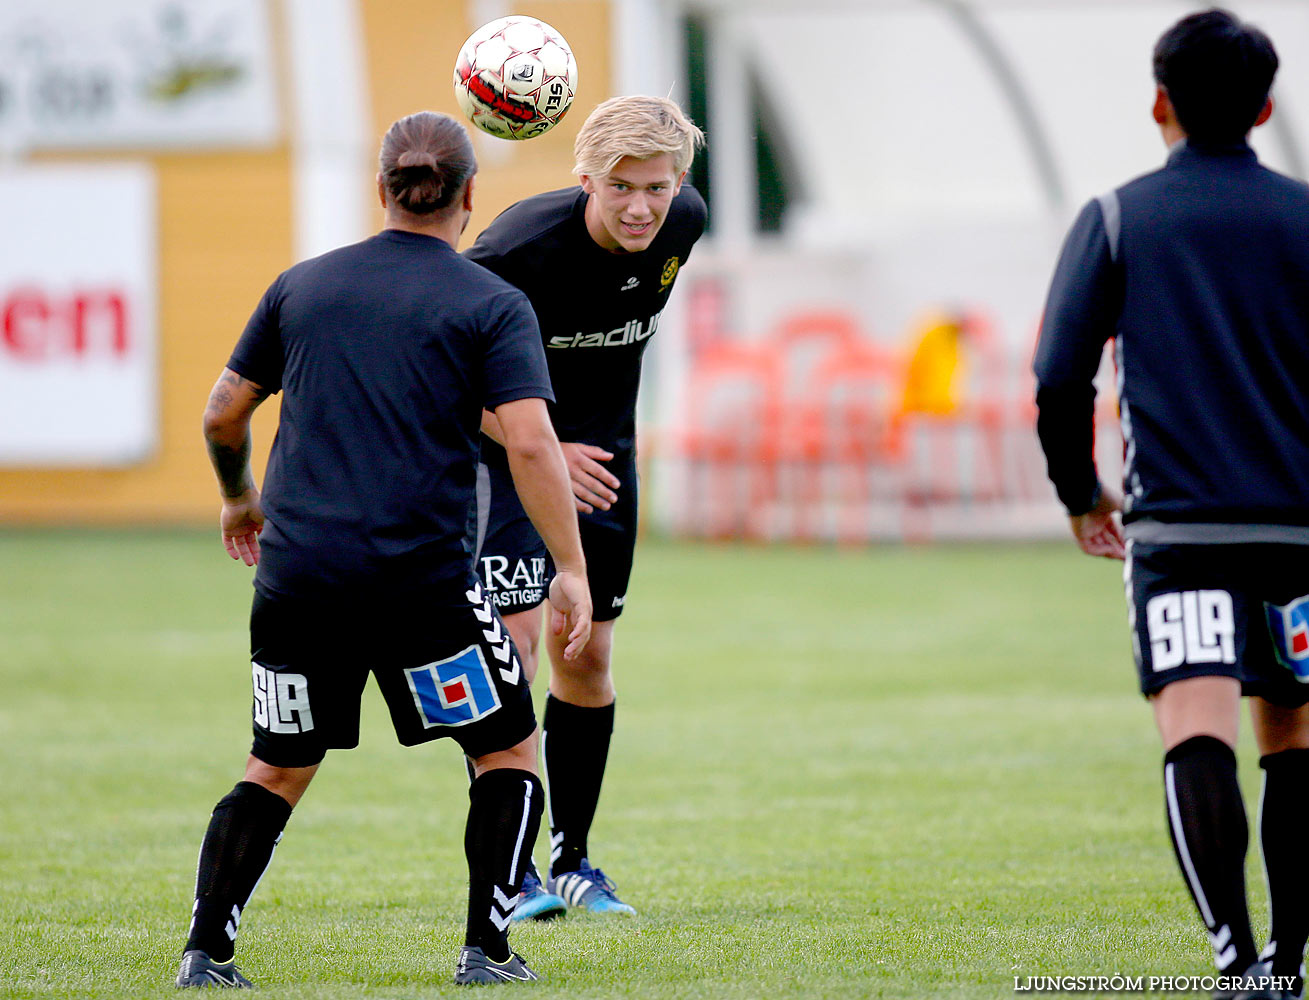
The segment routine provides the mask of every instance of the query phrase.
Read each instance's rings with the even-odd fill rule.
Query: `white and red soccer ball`
[[[576,92],[578,76],[576,60],[562,35],[543,21],[523,15],[512,15],[492,21],[475,30],[460,49],[454,72],[454,91],[461,110],[480,129],[499,138],[518,140],[533,138],[551,129],[566,114]]]

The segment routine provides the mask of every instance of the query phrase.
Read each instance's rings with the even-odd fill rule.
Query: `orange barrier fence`
[[[998,343],[985,316],[969,312],[931,317],[918,326],[905,349],[893,350],[867,337],[848,313],[823,310],[789,317],[763,339],[693,339],[685,411],[680,424],[655,437],[656,464],[667,477],[665,523],[675,533],[695,536],[857,541],[881,538],[1042,534],[1061,523],[1035,435],[1029,357],[1012,358]],[[1112,399],[1101,401],[1100,425],[1116,425]]]

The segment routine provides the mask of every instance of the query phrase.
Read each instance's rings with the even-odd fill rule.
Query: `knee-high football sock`
[[[1268,953],[1272,955],[1274,976],[1298,976],[1309,931],[1309,858],[1304,849],[1304,821],[1309,800],[1309,749],[1290,749],[1262,757],[1260,763],[1265,775],[1261,802],[1260,835],[1271,906],[1271,924]]]
[[[552,830],[551,874],[555,876],[578,869],[583,858],[587,857],[587,840],[599,799],[614,724],[615,706],[580,707],[548,695],[543,720],[542,756],[548,787],[550,821]]]
[[[1195,736],[1180,743],[1165,754],[1164,774],[1168,828],[1184,878],[1209,932],[1218,970],[1237,975],[1258,959],[1249,923],[1244,876],[1244,861],[1248,843],[1247,821],[1237,776],[1236,757],[1231,747],[1212,736]]]
[[[540,883],[541,881],[540,876],[533,856],[529,855],[526,866],[524,870]],[[470,784],[476,779],[476,774],[474,765],[471,759],[465,756],[464,760],[468,777]],[[533,834],[533,842],[534,842],[536,834]]]
[[[193,916],[184,950],[200,949],[219,963],[231,959],[242,912],[268,866],[292,809],[285,799],[255,783],[242,781],[215,806],[202,845],[198,864]]]
[[[539,826],[545,797],[540,781],[534,774],[520,769],[504,768],[485,772],[473,781],[469,790],[470,804],[465,837],[465,851],[469,867],[469,901],[465,944],[480,947],[491,960],[499,962],[509,958],[507,932]]]

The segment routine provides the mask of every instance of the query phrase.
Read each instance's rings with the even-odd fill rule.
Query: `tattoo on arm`
[[[220,411],[233,403],[234,398],[229,387],[221,379],[211,393],[207,408],[211,412]]]
[[[255,487],[249,467],[251,440],[248,427],[249,417],[255,407],[271,394],[269,390],[225,368],[211,392],[206,407],[206,423],[212,421],[215,429],[206,434],[208,451],[224,497],[235,498]]]
[[[271,394],[269,390],[226,369],[219,378],[211,392],[206,409],[207,413],[216,414],[237,402],[234,390],[242,390],[252,396],[255,404],[259,404]]]
[[[233,447],[208,440],[208,451],[224,497],[235,498],[254,488],[253,478],[249,466],[251,447],[251,440],[248,433],[241,445]]]

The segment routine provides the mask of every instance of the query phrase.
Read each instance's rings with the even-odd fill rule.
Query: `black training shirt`
[[[1309,186],[1263,167],[1246,143],[1215,149],[1182,142],[1170,153],[1166,166],[1087,204],[1068,235],[1053,278],[1034,366],[1038,382],[1039,432],[1058,494],[1072,515],[1090,509],[1097,481],[1091,453],[1092,381],[1106,339],[1115,338],[1122,426],[1125,442],[1124,521],[1309,525]]]
[[[498,216],[464,254],[526,292],[537,315],[557,402],[550,409],[559,440],[597,445],[615,453],[614,466],[631,459],[635,448],[635,413],[642,357],[679,272],[705,228],[707,213],[703,199],[694,188],[684,182],[651,246],[638,253],[612,253],[600,247],[588,233],[583,216],[589,195],[579,186],[545,193],[518,202]]]
[[[553,399],[535,317],[523,294],[483,268],[470,264],[439,238],[389,229],[376,236],[291,267],[274,281],[255,310],[227,366],[263,388],[284,393],[262,495],[266,519],[255,586],[269,593],[325,597],[362,586],[375,596],[432,586],[465,588],[472,578],[469,521],[473,508],[481,410],[522,398]]]

